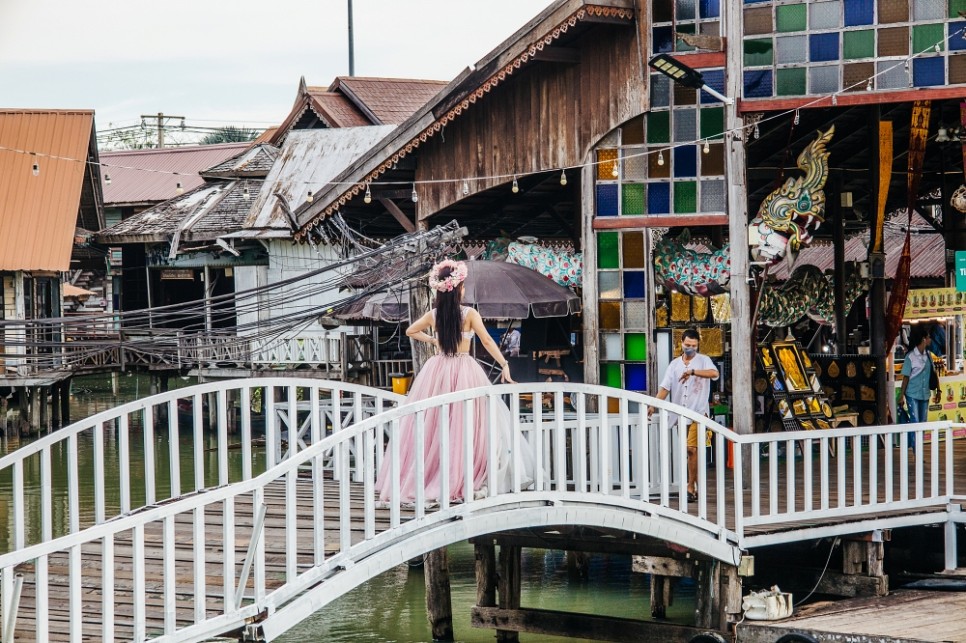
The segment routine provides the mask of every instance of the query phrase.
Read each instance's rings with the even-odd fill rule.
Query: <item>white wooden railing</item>
[[[104,466],[95,475],[95,525],[81,525],[76,491],[70,491],[68,531],[54,539],[49,491],[41,491],[43,538],[28,542],[19,526],[13,551],[0,555],[4,614],[16,614],[17,575],[28,562],[28,581],[36,584],[34,604],[20,606],[31,613],[38,640],[47,640],[49,562],[58,556],[68,561],[71,630],[78,632],[94,617],[102,638],[200,640],[258,621],[258,633],[272,639],[354,586],[419,553],[497,530],[568,523],[613,526],[666,540],[671,534],[683,545],[730,562],[741,548],[775,542],[867,529],[876,520],[917,520],[919,524],[942,522],[955,488],[952,448],[952,424],[942,423],[741,436],[707,418],[644,395],[584,384],[517,384],[464,391],[385,410],[392,394],[338,383],[254,379],[193,387],[194,426],[202,426],[201,396],[212,392],[218,400],[216,489],[193,484],[200,492],[161,505],[155,499],[134,512],[131,499],[122,500],[120,516],[106,520]],[[452,501],[445,481],[438,501],[430,501],[419,484],[411,508],[399,501],[399,433],[403,422],[413,422],[416,454],[424,454],[428,413],[471,415],[472,407],[483,404],[490,422],[504,398],[510,406],[512,453],[520,455],[524,440],[534,452],[537,476],[529,486],[516,455],[508,489],[495,481],[496,441],[476,446],[464,435],[462,452],[450,454],[449,420],[441,421],[439,467],[446,473],[454,462],[472,462],[477,448],[486,448],[488,482],[485,494]],[[247,391],[246,401],[254,389],[285,391],[284,405],[266,399],[266,471],[256,477],[228,480],[225,398],[229,390]],[[150,417],[158,405],[173,405],[177,391],[90,418],[95,461],[103,460],[105,427],[118,430],[119,454],[134,411]],[[713,462],[698,448],[698,501],[692,504],[679,489],[686,467],[686,422],[693,420],[709,433]],[[0,468],[13,468],[14,515],[25,521],[24,458],[7,456]],[[119,633],[111,616],[114,595],[123,591],[134,595],[133,631]],[[111,564],[116,542],[132,543],[135,573],[122,589]],[[384,458],[389,458],[392,495],[387,507],[378,506],[373,483]],[[163,583],[148,584],[144,568],[147,544],[160,553]],[[45,484],[50,480],[51,443],[32,445]],[[285,543],[279,571],[270,575],[265,542]],[[69,435],[71,479],[77,483],[79,429]],[[85,568],[84,559],[96,544],[100,563],[96,570]],[[99,595],[103,609],[92,617],[81,605]],[[192,548],[176,547],[185,525],[190,525]],[[195,481],[205,480],[206,462],[194,457]],[[909,449],[903,439],[911,429],[920,448]],[[775,528],[808,521],[815,530]],[[750,458],[751,481],[743,480],[743,459]],[[213,573],[222,579],[218,589],[205,586]],[[426,459],[416,458],[417,477],[426,472]],[[282,448],[280,425],[288,426],[287,450]],[[671,425],[668,412],[681,412],[684,421]],[[206,558],[208,551],[225,552],[218,562]],[[206,445],[196,437],[191,449],[201,453]],[[120,458],[121,482],[130,476]],[[353,395],[351,404],[342,405],[342,393]],[[357,414],[343,425],[345,409]],[[311,484],[305,484],[302,470],[311,471]],[[181,491],[172,469],[172,491]],[[730,442],[734,467],[726,466]],[[299,401],[297,389],[311,391]],[[321,391],[332,390],[327,405]],[[151,613],[149,603],[164,606]]]

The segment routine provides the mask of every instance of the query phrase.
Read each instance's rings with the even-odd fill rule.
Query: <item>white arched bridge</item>
[[[502,385],[470,390],[404,405],[400,396],[367,387],[318,379],[264,378],[204,384],[156,395],[90,417],[0,458],[0,485],[5,485],[7,536],[0,553],[0,634],[3,642],[63,640],[195,641],[240,632],[271,640],[363,582],[414,557],[452,543],[499,531],[560,525],[595,526],[674,543],[730,564],[753,547],[895,527],[945,523],[947,567],[955,567],[956,524],[962,522],[957,497],[965,492],[954,476],[956,424],[943,423],[742,435],[667,402],[614,388],[568,383]],[[511,407],[513,454],[525,440],[536,457],[535,481],[525,480],[518,456],[511,462],[509,490],[495,483],[495,440],[486,445],[490,479],[483,496],[450,503],[445,474],[440,502],[428,502],[418,484],[414,503],[380,505],[373,486],[384,457],[398,475],[399,449],[389,448],[405,417],[414,417],[416,453],[423,453],[426,414],[447,406],[468,418],[477,404],[492,418],[500,400]],[[707,432],[710,448],[698,450],[698,501],[689,502],[679,483],[686,466],[686,422],[694,420]],[[455,458],[472,463],[473,439],[462,439],[463,453],[449,455],[450,429],[444,421],[439,465],[445,473]],[[417,459],[417,479],[422,479],[427,463]],[[683,416],[677,424],[668,423],[669,412]]]

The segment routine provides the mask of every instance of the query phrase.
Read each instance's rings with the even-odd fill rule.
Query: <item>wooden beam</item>
[[[416,229],[415,224],[410,220],[394,202],[386,198],[379,198],[379,201],[392,216],[397,220],[407,233],[413,233]]]
[[[808,96],[774,99],[738,99],[738,114],[758,112],[793,110],[799,108],[825,108],[836,106],[883,104],[902,102],[912,102],[916,100],[934,100],[954,98],[963,98],[963,87],[924,88],[912,88],[908,90],[868,92],[864,90],[821,97]],[[684,56],[679,57],[684,63]]]
[[[594,219],[592,227],[596,230],[642,229],[658,227],[674,227],[724,225],[728,225],[728,216],[725,212],[718,214],[695,214],[681,215],[677,214],[609,217],[598,217]]]
[[[631,643],[640,643],[658,641],[665,643],[686,643],[698,634],[707,633],[707,630],[688,626],[649,621],[538,609],[509,609],[477,607],[471,612],[471,625],[478,628],[509,630],[569,638],[580,638],[601,641],[613,641]]]
[[[573,64],[579,63],[580,59],[579,51],[573,48],[557,47],[546,47],[542,50],[537,52],[531,59],[543,62],[562,63]]]

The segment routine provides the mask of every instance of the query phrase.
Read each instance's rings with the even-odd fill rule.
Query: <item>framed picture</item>
[[[759,354],[762,364],[765,369],[770,369],[775,367],[774,361],[770,346],[763,345],[758,347],[759,349]]]
[[[801,392],[811,392],[812,388],[800,355],[799,347],[793,342],[774,342],[772,346],[774,357],[782,374],[788,391],[792,393]]]

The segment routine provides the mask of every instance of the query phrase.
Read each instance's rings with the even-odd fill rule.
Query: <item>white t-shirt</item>
[[[693,368],[697,371],[711,369],[717,371],[717,367],[708,356],[697,353],[685,367],[683,357],[679,356],[670,363],[660,384],[660,388],[669,391],[668,400],[702,415],[710,415],[709,398],[711,390],[711,381],[718,380],[718,373],[712,378],[696,376],[689,377],[685,382],[680,381],[685,371]],[[669,423],[676,423],[678,418],[677,414],[669,414]]]

